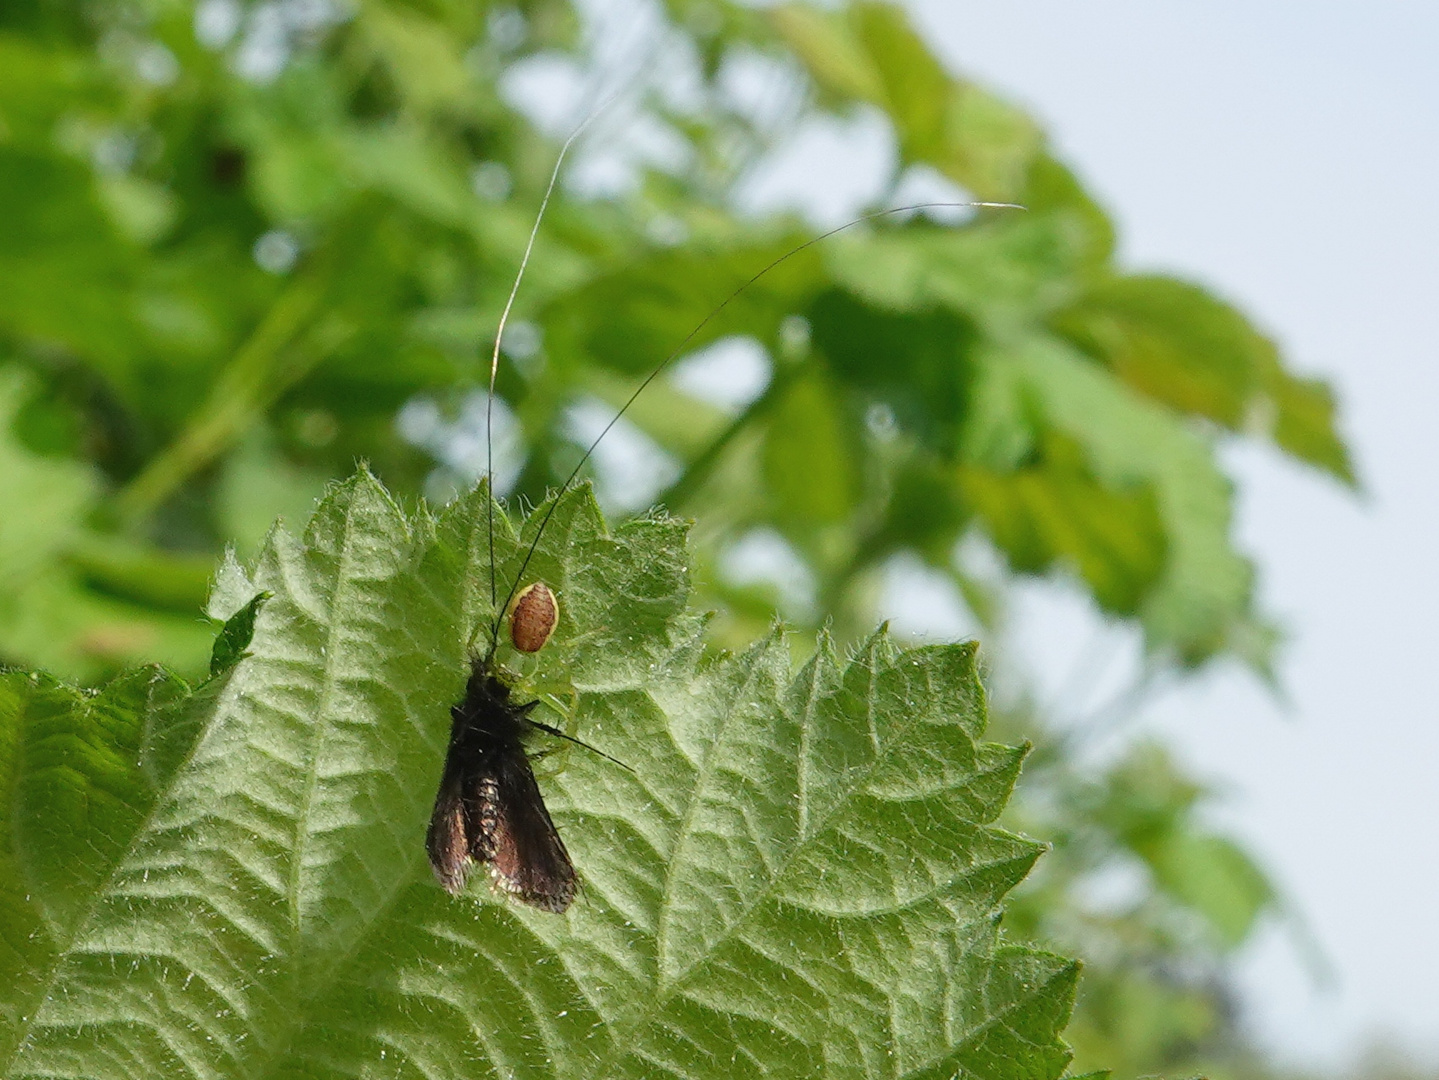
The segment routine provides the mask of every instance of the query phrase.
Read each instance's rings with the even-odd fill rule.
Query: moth
[[[541,910],[563,914],[578,892],[578,877],[540,792],[523,740],[533,730],[580,745],[625,769],[627,765],[563,731],[530,717],[539,701],[515,702],[511,686],[494,660],[494,641],[486,654],[473,654],[464,697],[451,708],[451,733],[443,772],[426,838],[427,854],[437,880],[451,894],[462,891],[472,864],[487,864],[496,888]],[[546,584],[536,581],[507,601],[511,641],[519,652],[535,653],[545,645],[559,621],[559,602]]]
[[[455,894],[463,888],[471,862],[489,864],[496,887],[522,901],[549,912],[563,913],[575,897],[578,882],[572,861],[544,803],[522,739],[530,728],[562,734],[529,718],[538,701],[516,703],[511,689],[485,657],[474,656],[464,698],[451,708],[452,728],[444,769],[427,835],[427,851],[435,876],[446,890]]]
[[[487,650],[472,656],[464,697],[451,707],[451,736],[426,840],[429,861],[439,883],[451,894],[461,891],[473,864],[488,866],[495,887],[518,900],[547,912],[564,914],[578,893],[580,879],[546,806],[525,748],[525,737],[535,730],[574,742],[627,769],[621,762],[556,728],[531,718],[538,701],[516,702],[511,684],[495,659],[502,622],[508,618],[512,643],[518,652],[533,653],[544,647],[559,620],[559,603],[547,585],[536,581],[522,590],[518,587],[558,501],[557,496],[540,522],[503,604],[499,604],[494,576],[494,528],[490,521],[490,591],[492,610],[500,613],[491,624]],[[797,246],[758,271],[715,307],[665,359],[650,371],[584,453],[557,494],[569,490],[603,438],[642,393],[734,299],[780,263],[828,237],[870,219],[932,207],[991,207],[1011,204],[935,202],[878,211],[860,217]],[[491,357],[487,420],[492,417],[501,338],[547,206],[569,147],[584,128],[583,124],[562,146],[499,324]],[[486,475],[493,482],[491,426],[487,421]]]

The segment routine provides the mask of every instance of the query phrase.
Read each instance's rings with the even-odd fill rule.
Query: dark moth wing
[[[463,888],[471,861],[490,865],[496,886],[528,904],[559,914],[566,910],[576,894],[577,881],[572,863],[545,806],[521,739],[535,702],[518,706],[510,700],[510,688],[492,672],[486,660],[475,658],[464,699],[452,708],[452,728],[444,769],[427,836],[427,850],[434,873],[444,888],[453,893]]]
[[[433,872],[440,884],[453,895],[463,888],[468,871],[469,845],[467,836],[462,782],[458,776],[452,777],[451,762],[447,759],[444,779],[437,794],[426,838],[426,848]]]
[[[497,762],[493,826],[487,840],[490,861],[496,885],[527,903],[554,913],[563,913],[574,898],[578,882],[569,856],[544,803],[527,757],[522,748],[519,753],[502,755]],[[477,860],[483,857],[472,848],[472,854]]]

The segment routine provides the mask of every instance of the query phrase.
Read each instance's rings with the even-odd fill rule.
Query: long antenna
[[[564,141],[558,154],[524,249],[521,261],[498,323],[493,343],[487,392],[485,444],[486,458],[485,476],[488,490],[487,524],[490,574],[490,602],[494,611],[496,598],[494,523],[493,410],[498,368],[503,336],[547,209],[569,151],[583,133],[597,118],[606,113],[614,102],[640,82],[645,74],[647,65],[639,65],[630,78],[622,80],[590,110]],[[492,628],[489,656],[494,654],[502,611],[498,611]],[[514,594],[513,587],[505,603],[506,608]]]
[[[494,606],[493,536],[492,517],[490,530],[492,606],[495,616],[491,631],[490,653],[495,652],[504,611],[508,609],[551,517],[558,506],[560,497],[570,488],[603,439],[625,414],[644,390],[684,352],[692,341],[737,298],[778,266],[794,256],[827,239],[863,223],[892,215],[939,208],[1002,209],[1027,209],[1021,204],[979,201],[934,201],[907,205],[867,213],[809,239],[773,260],[745,281],[711,311],[640,383],[617,412],[590,444],[547,507],[502,606]],[[494,372],[498,359],[498,336],[492,369],[490,401],[493,401]],[[489,509],[493,515],[493,498]]]
[[[593,746],[551,725],[525,717],[526,722],[535,728],[551,735],[579,746],[625,769],[631,773],[635,773],[634,769],[623,762],[607,754]]]
[[[607,101],[587,116],[566,139],[559,152],[526,244],[519,268],[501,315],[495,335],[491,359],[486,407],[486,476],[488,483],[488,536],[490,575],[490,597],[492,610],[496,601],[494,521],[493,426],[493,408],[502,337],[526,270],[546,211],[568,152],[578,138],[609,102]],[[492,654],[498,629],[498,619],[491,643]]]

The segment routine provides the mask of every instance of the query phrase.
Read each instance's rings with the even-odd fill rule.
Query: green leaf
[[[1348,448],[1339,434],[1337,423],[1338,408],[1333,388],[1325,380],[1298,378],[1284,368],[1275,353],[1260,370],[1267,402],[1261,406],[1256,418],[1261,424],[1269,418],[1271,436],[1278,445],[1299,459],[1322,469],[1352,486],[1359,483]],[[1272,419],[1264,416],[1265,408],[1272,410]]]
[[[1231,535],[1231,487],[1215,463],[1211,445],[1167,411],[1111,379],[1101,369],[1059,342],[1036,337],[1008,352],[982,356],[997,383],[1005,382],[1043,424],[1058,430],[1081,447],[1087,467],[1102,486],[1114,491],[1150,491],[1166,543],[1163,567],[1137,608],[1151,646],[1171,650],[1185,663],[1195,663],[1228,648],[1263,670],[1267,662],[1269,638],[1252,609],[1252,567],[1234,548]]]
[[[152,607],[193,615],[203,607],[211,573],[211,561],[203,557],[161,551],[153,547],[91,533],[75,541],[66,553],[68,560],[86,581],[100,589]]]
[[[111,371],[136,338],[127,316],[133,272],[132,251],[117,238],[108,218],[97,203],[89,171],[77,162],[0,144],[0,205],[8,208],[0,218],[0,277],[6,284],[0,291],[0,324],[10,333],[75,350]]]
[[[28,451],[12,436],[11,425],[30,392],[30,381],[17,367],[0,367],[0,506],[8,511],[0,514],[0,597],[15,594],[38,569],[59,556],[75,539],[83,515],[89,510],[95,497],[96,479],[91,470],[69,459],[45,457]]]
[[[1282,368],[1275,345],[1256,330],[1240,312],[1197,286],[1167,277],[1132,275],[1112,277],[1092,285],[1070,308],[1056,315],[1055,325],[1079,345],[1111,367],[1120,378],[1145,395],[1185,413],[1205,417],[1231,430],[1269,434],[1284,449],[1350,483],[1354,478],[1347,452],[1335,429],[1333,396],[1322,382],[1297,379]]]
[[[422,111],[442,107],[463,111],[475,93],[474,78],[466,66],[459,37],[437,22],[401,7],[372,6],[361,9],[356,24],[364,51],[369,52],[386,67],[400,94],[409,106]]]
[[[93,106],[98,82],[94,65],[89,56],[79,50],[42,45],[13,33],[0,33],[0,139],[12,143],[21,143],[34,148],[47,148],[54,143],[56,115],[83,104]]]
[[[766,243],[747,241],[707,250],[657,251],[638,256],[560,298],[544,313],[547,350],[567,364],[587,360],[629,375],[643,376],[677,350],[693,351],[734,332],[736,324],[765,343],[774,340],[783,317],[798,312],[821,284],[821,261],[816,249],[794,250],[804,239],[791,236]],[[735,292],[770,265],[774,268],[737,296]]]
[[[0,675],[0,829],[0,978],[5,990],[0,995],[0,1059],[11,1065],[25,1032],[75,935],[165,786],[194,726],[187,723],[186,708],[204,707],[206,694],[184,702],[187,686],[154,668],[132,672],[96,695],[79,691],[42,676],[14,672]]]
[[[852,512],[858,496],[858,476],[852,448],[859,443],[842,400],[821,370],[788,381],[773,409],[763,443],[764,480],[778,519],[804,526],[844,523]]]
[[[877,231],[871,235],[847,234],[836,238],[825,247],[826,264],[836,282],[852,294],[877,307],[910,314],[945,311],[996,337],[1012,337],[1020,328],[1030,328],[1049,310],[1069,302],[1077,288],[1075,276],[1083,258],[1085,238],[1056,224],[1056,219],[1012,211],[995,211],[972,226],[953,230],[920,225]]]
[[[1043,140],[1039,126],[1026,113],[976,84],[956,79],[949,106],[946,135],[942,151],[931,160],[936,167],[970,191],[980,200],[1013,201],[1024,196],[1030,174],[1040,156]]]
[[[1230,951],[1244,942],[1262,914],[1276,905],[1276,892],[1266,876],[1235,842],[1206,831],[1197,819],[1196,809],[1205,789],[1183,776],[1165,751],[1155,744],[1140,744],[1107,776],[1095,816],[1148,866],[1161,893],[1203,918],[1222,948]]]
[[[1041,153],[1031,162],[1024,189],[1014,200],[1024,206],[1029,213],[1056,216],[1082,238],[1079,245],[1085,265],[1091,269],[1103,270],[1114,257],[1115,227],[1108,214],[1084,188],[1080,181],[1069,168],[1047,153]]]
[[[70,458],[53,458],[32,453],[13,437],[10,423],[30,393],[29,380],[13,367],[0,368],[0,663],[43,665],[62,674],[92,678],[114,670],[118,661],[156,655],[185,670],[199,669],[209,648],[209,634],[199,617],[205,573],[196,574],[193,562],[95,536],[83,525],[96,496],[97,479],[92,469]]]
[[[1177,833],[1151,853],[1149,861],[1158,883],[1163,890],[1204,917],[1213,929],[1225,949],[1234,949],[1245,941],[1262,913],[1274,905],[1275,897],[1271,884],[1249,855],[1231,840],[1213,835]]]
[[[909,160],[930,160],[944,151],[946,108],[951,93],[951,81],[946,71],[911,27],[901,8],[885,4],[861,3],[853,5],[851,19],[883,87],[882,104],[900,137],[902,155]]]
[[[488,501],[478,492],[431,516],[405,513],[364,473],[329,494],[300,541],[277,528],[249,574],[227,563],[215,610],[233,609],[247,587],[274,593],[255,613],[247,657],[195,693],[153,672],[126,677],[95,698],[15,674],[0,680],[0,861],[0,903],[4,903],[1,1075],[328,1077],[387,1075],[648,1076],[1059,1077],[1069,1056],[1058,1036],[1069,1014],[1077,964],[1006,940],[998,931],[999,903],[1039,856],[1038,845],[996,828],[1025,751],[982,742],[986,716],[972,645],[900,651],[881,633],[845,662],[827,644],[796,674],[779,632],[738,656],[702,659],[699,621],[686,612],[682,525],[645,518],[608,532],[587,489],[572,492],[532,514],[518,535],[497,517],[498,596],[490,600]],[[484,629],[542,519],[549,518],[525,577],[544,575],[560,595],[562,619],[553,644],[528,661],[500,649],[522,691],[573,704],[554,719],[635,771],[566,745],[540,763],[541,786],[584,880],[584,894],[563,918],[520,907],[478,886],[452,899],[430,877],[423,836],[471,637]]]
[[[885,93],[882,79],[862,43],[841,17],[808,4],[789,3],[777,6],[772,16],[780,33],[805,64],[808,71],[822,89],[834,96],[873,102],[881,101]]]
[[[865,102],[882,108],[894,126],[900,147],[900,164],[928,163],[971,191],[978,199],[1011,200],[1023,191],[1029,169],[1041,147],[1040,130],[1026,114],[972,83],[950,76],[896,4],[859,2],[832,13],[807,4],[784,4],[773,15],[778,30],[826,96],[844,103]]]
[[[974,372],[968,354],[975,341],[974,327],[950,311],[932,309],[904,315],[870,305],[836,288],[820,295],[808,309],[813,346],[839,381],[859,400],[887,405],[898,425],[943,459],[952,459],[958,451],[961,425],[970,405],[970,383]]]
[[[272,593],[260,592],[225,623],[216,638],[210,662],[210,672],[213,677],[227,670],[249,655],[246,650],[253,636],[255,620],[259,610],[265,601],[271,598]]]
[[[1138,483],[1115,489],[1099,483],[1084,467],[1081,456],[1069,440],[1052,436],[1044,440],[1045,450],[1040,463],[1011,472],[1000,473],[973,467],[961,470],[960,483],[964,496],[1016,570],[1040,574],[1059,564],[1072,568],[1106,610],[1133,615],[1159,578],[1165,562],[1166,539],[1153,488]]]

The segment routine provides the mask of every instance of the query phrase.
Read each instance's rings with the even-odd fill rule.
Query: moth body
[[[488,865],[496,888],[547,912],[564,913],[574,898],[578,882],[571,860],[542,799],[522,738],[535,723],[527,717],[539,702],[514,703],[510,688],[495,671],[488,659],[474,656],[464,698],[451,708],[452,726],[444,769],[426,839],[428,858],[439,883],[452,894],[462,891],[472,862]]]

